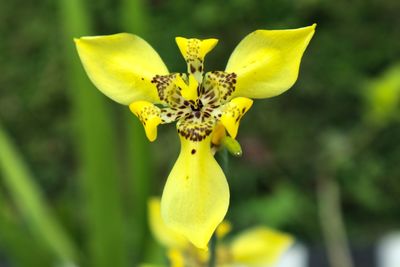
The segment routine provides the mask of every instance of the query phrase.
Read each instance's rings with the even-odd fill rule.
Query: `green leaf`
[[[75,0],[59,0],[65,39],[65,58],[67,65],[69,86],[68,90],[72,105],[72,117],[75,127],[75,146],[80,165],[78,181],[84,201],[83,206],[87,225],[85,229],[88,239],[90,266],[103,267],[113,266],[118,267],[128,266],[128,254],[125,239],[125,228],[120,185],[120,176],[118,172],[118,160],[116,154],[116,142],[117,138],[110,108],[109,100],[96,89],[89,81],[79,60],[74,45],[73,38],[91,34],[91,17],[84,5],[85,1]]]
[[[77,258],[77,253],[73,244],[51,213],[30,171],[1,125],[0,126],[0,170],[3,177],[2,181],[9,192],[19,211],[26,221],[28,225],[36,235],[44,241],[50,251],[52,251],[58,258],[64,264],[76,262]]]

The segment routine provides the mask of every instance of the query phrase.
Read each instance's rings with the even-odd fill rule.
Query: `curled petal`
[[[149,220],[150,228],[156,240],[167,248],[172,248],[183,249],[189,246],[189,242],[183,236],[166,226],[161,216],[160,199],[153,196],[148,202],[148,206]]]
[[[160,102],[155,86],[150,82],[156,74],[163,75],[169,74],[167,68],[158,54],[146,41],[135,35],[124,33],[104,36],[84,37],[75,40],[76,45],[80,58],[89,77],[99,90],[107,96],[117,102],[127,105],[135,101],[144,100],[156,103]]]
[[[152,142],[157,138],[157,126],[162,122],[161,115],[160,117],[161,112],[159,108],[153,104],[149,102],[145,101],[136,101],[129,105],[130,110],[136,115],[144,126],[146,135],[148,139]]]
[[[240,121],[244,114],[249,110],[252,105],[253,101],[251,99],[243,97],[238,97],[231,100],[228,104],[227,102],[226,106],[223,111],[220,120],[232,138],[236,138]]]
[[[299,69],[301,58],[315,31],[316,24],[311,26],[297,29],[285,30],[258,30],[245,37],[234,50],[229,60],[226,68],[226,72],[237,74],[237,82],[235,90],[232,95],[234,97],[239,96],[243,96],[251,98],[266,98],[278,95],[289,89],[295,82],[298,76]]]
[[[229,188],[224,173],[212,155],[210,145],[211,137],[210,135],[200,141],[192,141],[181,136],[181,152],[167,180],[163,193],[161,203],[161,208],[162,216],[166,224],[174,230],[182,234],[198,248],[205,249],[212,235],[225,216],[229,205]]]
[[[255,227],[257,228],[250,229],[244,232],[234,239],[230,247],[231,252],[235,263],[247,265],[253,265],[272,266],[278,261],[280,256],[288,249],[293,242],[293,238],[289,235],[264,227]]]

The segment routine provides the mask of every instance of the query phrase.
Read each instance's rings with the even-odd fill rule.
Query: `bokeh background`
[[[333,1],[315,0],[277,1],[235,0],[231,1],[215,0],[190,1],[186,0],[99,0],[95,1],[73,0],[1,0],[0,5],[0,266],[71,266],[75,262],[81,266],[110,267],[136,266],[140,262],[163,263],[163,250],[152,239],[147,226],[146,203],[149,195],[160,195],[167,176],[178,154],[179,148],[178,138],[173,125],[159,127],[158,141],[150,144],[145,138],[142,127],[128,109],[109,100],[92,86],[79,62],[72,38],[81,36],[131,32],[142,36],[157,50],[171,71],[185,71],[185,64],[174,41],[175,36],[206,38],[215,37],[221,41],[206,60],[206,70],[222,70],[236,44],[247,34],[257,29],[275,29],[296,28],[318,23],[316,33],[304,56],[298,81],[292,89],[279,97],[257,101],[242,121],[238,139],[245,154],[240,158],[230,158],[227,174],[231,190],[231,206],[227,217],[234,226],[234,233],[250,226],[264,224],[292,234],[309,249],[310,266],[325,267],[376,266],[375,248],[380,238],[400,227],[400,15],[399,0]]]

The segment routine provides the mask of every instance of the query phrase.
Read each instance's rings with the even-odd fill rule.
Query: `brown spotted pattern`
[[[178,133],[183,137],[187,139],[195,142],[204,140],[208,136],[212,133],[216,122],[212,117],[204,118],[204,114],[199,120],[190,114],[189,113],[186,117],[178,121],[177,125]]]
[[[231,117],[235,119],[235,124],[239,123],[239,122],[245,113],[247,112],[248,108],[244,107],[243,108],[239,108],[236,104],[232,103],[227,103],[224,107],[222,111],[224,114],[228,114]]]
[[[187,69],[188,73],[189,73],[193,74],[198,82],[201,83],[203,78],[203,73],[204,69],[203,64],[203,59],[199,56],[200,52],[200,49],[201,41],[197,39],[189,39],[188,41],[188,45],[186,53],[186,57]]]
[[[151,83],[155,84],[160,100],[164,102],[169,106],[172,107],[177,107],[182,104],[182,99],[183,99],[178,88],[174,83],[175,78],[179,75],[184,79],[186,79],[186,75],[185,74],[173,73],[174,74],[162,75],[157,75],[152,78]]]
[[[234,92],[237,80],[237,75],[234,73],[227,73],[223,71],[213,71],[205,74],[205,76],[203,84],[204,91],[216,91],[217,94],[218,92],[218,98],[220,102],[224,102],[227,101],[228,97]],[[217,88],[217,90],[214,89]]]
[[[203,59],[200,53],[201,40],[196,39],[189,39],[185,56],[188,68],[188,73],[193,74],[199,84],[197,91],[198,99],[194,100],[187,100],[183,98],[181,92],[182,88],[176,85],[175,80],[178,74],[187,85],[188,83],[188,76],[184,74],[175,73],[167,75],[156,75],[151,82],[156,86],[159,97],[165,107],[161,108],[160,112],[162,123],[167,123],[177,121],[178,133],[185,138],[192,141],[200,141],[211,134],[215,125],[221,117],[223,111],[230,97],[235,90],[237,74],[233,73],[227,73],[223,71],[218,71],[208,72],[203,77]]]
[[[160,117],[160,110],[159,108],[155,106],[149,105],[150,106],[145,106],[137,113],[134,114],[139,118],[139,119],[144,126],[146,126],[146,124],[149,118],[154,117]]]
[[[175,78],[180,75],[187,84],[188,79],[186,74],[180,74],[176,73],[168,75],[157,75],[152,79],[152,83],[156,86],[159,96],[165,106],[161,108],[160,115],[163,123],[169,123],[174,121],[178,121],[177,128],[180,135],[189,140],[194,141],[201,141],[212,133],[213,128],[227,108],[233,109],[228,112],[237,112],[232,107],[227,104],[228,100],[235,88],[236,82],[236,73],[228,73],[221,71],[215,71],[206,73],[202,82],[197,89],[199,97],[196,101],[184,99],[181,94],[181,88],[174,83]]]

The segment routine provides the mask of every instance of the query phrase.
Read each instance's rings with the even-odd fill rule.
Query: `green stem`
[[[215,267],[216,265],[216,256],[217,240],[216,233],[214,233],[210,241],[210,249],[209,247],[210,254],[209,267]]]
[[[317,180],[317,189],[318,205],[321,227],[324,236],[328,254],[328,259],[332,267],[352,267],[354,266],[352,261],[350,249],[349,247],[340,205],[340,193],[339,186],[333,177],[321,174]]]

